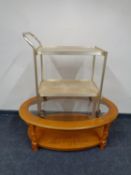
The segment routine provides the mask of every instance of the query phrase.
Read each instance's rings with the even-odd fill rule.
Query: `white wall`
[[[34,95],[35,94],[34,85],[32,51],[27,45],[22,38],[22,32],[26,31],[30,31],[34,33],[42,40],[44,45],[81,45],[94,46],[96,45],[108,51],[109,53],[107,68],[104,87],[104,95],[114,101],[118,106],[120,112],[131,113],[131,69],[131,18],[130,20],[131,12],[131,0],[0,0],[0,74],[0,109],[17,109],[24,100]],[[50,61],[49,64],[52,69],[52,75],[60,76],[64,75],[64,72],[58,72],[60,64],[56,58],[55,63]],[[75,65],[72,63],[74,74],[85,75],[82,71],[84,64],[80,63],[78,59]],[[64,58],[62,64],[63,67]]]

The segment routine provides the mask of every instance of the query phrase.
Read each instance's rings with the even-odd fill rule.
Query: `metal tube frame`
[[[33,50],[34,62],[35,78],[36,96],[37,94],[38,100],[37,106],[38,112],[41,116],[42,113],[41,106],[42,99],[39,94],[38,90],[39,82],[38,76],[38,72],[37,68],[38,68],[37,62],[37,58],[38,54],[40,56],[41,72],[41,81],[44,81],[44,76],[43,59],[43,53],[39,54],[37,53],[37,49],[33,44],[29,38],[29,37],[33,37],[31,38],[33,39],[37,42],[39,47],[42,47],[42,44],[41,43],[35,35],[29,32],[25,32],[27,33],[23,33],[23,36],[26,42],[31,46]],[[93,116],[95,111],[98,112],[100,111],[100,104],[102,96],[102,92],[104,79],[105,72],[107,59],[107,52],[104,51],[99,48],[95,47],[96,48],[101,50],[102,51],[102,55],[100,55],[104,57],[103,66],[103,68],[102,73],[100,86],[99,93],[98,97],[95,98],[97,99],[92,101],[94,101],[94,105],[95,109],[93,109]],[[95,68],[96,56],[97,55],[93,55],[92,70],[91,81],[94,81]],[[98,102],[96,106],[96,101]]]
[[[97,109],[98,115],[100,111],[100,104],[102,96],[103,85],[105,73],[106,66],[107,58],[107,54],[108,56],[107,52],[104,52],[103,58],[104,56],[103,66],[101,80],[100,87],[98,99]]]
[[[41,81],[44,81],[45,77],[44,75],[45,75],[44,69],[43,66],[43,54],[41,54],[40,57],[41,70]]]
[[[38,109],[38,113],[41,115],[42,114],[41,105],[41,97],[39,95],[38,90],[39,84],[38,75],[38,71],[37,67],[38,69],[37,60],[37,52],[36,54],[35,50],[33,50],[34,56],[34,63],[35,77],[35,82],[36,90],[36,94],[38,98],[37,109]]]
[[[97,56],[93,55],[92,68],[92,70],[91,81],[95,80],[94,79],[95,69],[95,65],[96,57]]]
[[[93,100],[93,109],[92,113],[94,116],[95,111],[98,115],[100,111],[100,104],[102,96],[102,92],[104,79],[106,66],[107,58],[107,52],[104,52],[103,55],[104,59],[103,63],[103,67],[102,72],[100,85],[99,89],[99,93],[98,98],[97,96],[95,100]],[[93,55],[92,68],[91,81],[94,81],[95,68],[96,56],[97,55]],[[97,101],[97,106],[96,104]],[[95,48],[97,48],[96,46]]]
[[[42,45],[41,43],[35,35],[29,32],[25,32],[27,33],[23,33],[23,36],[26,42],[31,46],[33,50],[34,64],[35,81],[36,94],[38,99],[37,105],[37,109],[40,116],[42,113],[41,105],[42,99],[39,95],[38,90],[39,85],[38,72],[37,56],[37,49],[33,44],[29,38],[30,37],[35,40],[38,44],[39,47],[43,46]],[[43,77],[44,77],[43,73],[44,75],[43,70],[43,58],[41,53],[40,57],[41,61],[41,80],[45,80],[44,79]]]

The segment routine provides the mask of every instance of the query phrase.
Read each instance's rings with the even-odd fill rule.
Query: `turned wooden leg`
[[[32,125],[28,126],[30,127],[31,134],[31,138],[32,150],[35,151],[39,148],[38,147],[36,135],[36,126]]]
[[[107,142],[108,135],[109,137],[109,132],[110,124],[108,124],[104,126],[102,138],[101,136],[100,141],[100,148],[102,151],[105,147]]]

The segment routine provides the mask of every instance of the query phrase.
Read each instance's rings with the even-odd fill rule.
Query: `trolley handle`
[[[36,41],[39,45],[40,46],[42,46],[41,42],[39,40],[35,35],[30,32],[25,32],[24,34],[23,32],[23,37],[26,42],[35,50],[37,48],[35,46],[31,40],[32,39]]]

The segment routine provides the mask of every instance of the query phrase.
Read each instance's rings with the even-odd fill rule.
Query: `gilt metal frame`
[[[41,81],[44,81],[45,79],[45,71],[43,65],[43,55],[75,55],[73,54],[80,55],[89,55],[93,56],[92,64],[92,68],[91,81],[94,81],[95,68],[96,60],[96,55],[101,56],[104,58],[103,61],[103,65],[101,78],[99,90],[99,94],[97,98],[94,103],[93,110],[93,116],[96,111],[100,111],[100,103],[102,96],[102,92],[104,79],[106,66],[107,58],[107,52],[97,47],[92,48],[71,46],[66,46],[44,47],[38,38],[33,34],[29,32],[23,33],[23,35],[26,42],[31,46],[33,50],[34,64],[35,76],[35,80],[36,94],[38,98],[37,108],[40,115],[42,114],[41,105],[42,98],[40,96],[38,91],[39,85],[38,70],[37,57],[40,57],[41,69]],[[33,39],[37,44],[39,46],[35,46],[32,41]]]

